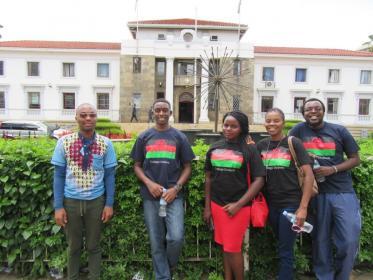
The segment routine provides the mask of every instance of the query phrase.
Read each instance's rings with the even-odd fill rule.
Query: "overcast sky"
[[[239,0],[138,0],[138,20],[184,18],[195,18],[246,24],[250,28],[242,40],[256,45],[356,49],[364,42],[368,40],[368,35],[373,34],[373,0],[241,0],[241,12],[239,17],[237,12]],[[119,42],[131,38],[126,26],[126,22],[136,20],[135,0],[0,0],[0,23],[3,27],[0,31],[2,41],[17,40],[57,40]]]

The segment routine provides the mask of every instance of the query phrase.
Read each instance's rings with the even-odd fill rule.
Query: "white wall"
[[[261,113],[261,96],[274,96],[274,106],[281,108],[289,119],[299,118],[303,119],[300,114],[294,114],[294,97],[304,97],[308,98],[313,97],[320,99],[326,104],[327,98],[332,97],[339,98],[339,106],[337,115],[325,115],[328,121],[345,124],[360,124],[373,125],[373,84],[366,85],[360,83],[360,74],[361,70],[371,70],[373,75],[373,58],[343,57],[325,57],[286,55],[267,55],[255,53],[255,60],[254,87],[254,104],[255,120],[259,123],[263,122],[263,114]],[[370,112],[369,117],[358,117],[358,98],[367,98],[371,99]],[[275,67],[274,82],[274,86],[266,87],[262,79],[262,72],[263,67]],[[295,68],[307,68],[307,81],[304,83],[295,83]],[[328,75],[329,69],[340,69],[340,82],[336,84],[328,83]]]
[[[96,95],[97,91],[110,93],[110,107],[108,111],[100,111],[99,115],[105,116],[115,120],[119,120],[119,102],[120,58],[120,51],[84,50],[80,51],[68,50],[57,51],[52,49],[10,49],[0,48],[0,60],[4,60],[4,75],[0,77],[0,91],[6,91],[5,110],[0,111],[0,119],[27,119],[48,120],[52,121],[59,120],[74,120],[74,112],[70,110],[63,110],[63,104],[62,91],[68,91],[75,92],[75,106],[85,102],[91,103],[96,106],[97,102]],[[40,91],[41,106],[41,110],[28,110],[28,98],[27,91],[34,91]],[[27,74],[27,61],[32,61],[39,62],[39,77],[29,77]],[[63,77],[62,70],[62,62],[75,63],[75,77]],[[101,78],[97,77],[97,63],[109,63],[110,73],[108,78]]]
[[[140,28],[137,37],[140,40],[158,40],[158,34],[165,34],[165,36],[170,36],[171,34],[174,38],[182,40],[180,37],[181,31],[186,29],[160,29],[162,28],[156,29],[150,29]],[[232,41],[230,42],[238,41],[238,32],[233,30],[215,30],[197,29],[197,38],[201,39],[204,37],[208,37],[208,40],[210,40],[210,36],[218,36],[218,41]],[[194,31],[194,27],[189,28],[185,28]]]
[[[224,56],[224,49],[228,47],[228,52],[233,51],[232,56],[233,57],[239,54],[240,57],[249,58],[253,58],[253,46],[247,43],[238,42],[238,32],[235,30],[216,30],[198,29],[196,33],[193,27],[183,29],[151,28],[140,28],[137,36],[138,40],[132,40],[134,39],[123,41],[121,55],[148,55],[160,57],[183,58],[192,58],[201,56],[205,57],[204,50],[210,55],[212,46],[214,49],[214,54],[215,56],[218,48],[219,56]],[[191,33],[194,39],[190,42],[185,42],[182,36],[186,33]],[[166,40],[158,40],[158,34],[165,34]],[[209,37],[213,35],[219,36],[217,41],[211,41]]]

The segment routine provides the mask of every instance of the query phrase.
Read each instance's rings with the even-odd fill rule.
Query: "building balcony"
[[[193,75],[175,75],[174,82],[174,86],[194,86],[195,82],[195,76]],[[199,86],[200,84],[200,77],[197,76],[196,79],[196,85]]]
[[[370,115],[358,115],[358,121],[361,122],[370,122],[372,118]]]
[[[331,122],[335,121],[339,121],[339,115],[337,114],[328,114],[328,112],[325,116],[326,120],[329,121],[333,121]]]

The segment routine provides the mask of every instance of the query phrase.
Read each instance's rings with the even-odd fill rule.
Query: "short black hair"
[[[315,101],[319,102],[321,104],[323,111],[324,114],[325,112],[325,106],[323,102],[319,99],[315,98],[309,98],[311,99],[307,99],[304,103],[301,110],[302,114],[303,115],[304,115],[305,109],[306,102],[307,103]]]
[[[167,103],[169,107],[170,111],[172,109],[171,106],[170,102],[164,98],[160,98],[156,99],[153,103],[152,108],[154,108],[154,105],[157,103]]]

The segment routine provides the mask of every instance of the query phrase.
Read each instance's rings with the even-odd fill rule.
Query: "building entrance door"
[[[194,106],[193,97],[191,93],[184,93],[180,95],[179,100],[179,122],[182,123],[193,123],[194,117]]]

